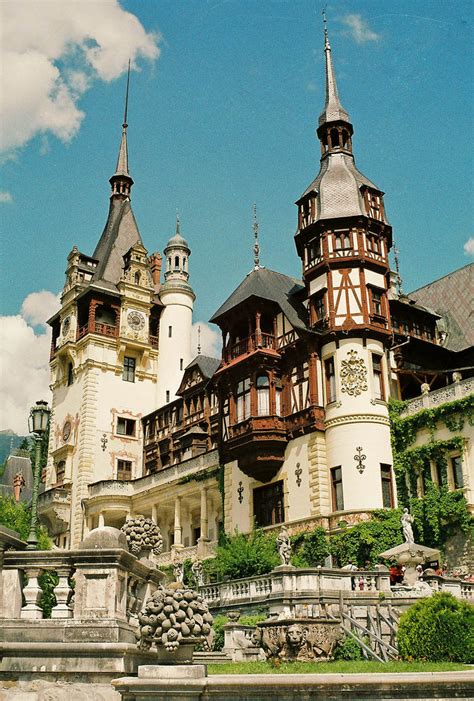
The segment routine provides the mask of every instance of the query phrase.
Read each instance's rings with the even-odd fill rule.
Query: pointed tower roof
[[[329,122],[342,121],[350,123],[349,113],[342,107],[339,99],[336,80],[332,60],[332,55],[328,35],[325,15],[324,18],[324,45],[326,68],[326,96],[324,108],[319,118],[319,126]]]
[[[169,239],[164,251],[165,255],[169,248],[183,248],[190,249],[187,240],[182,237],[180,231],[180,218],[177,212],[176,219],[176,230],[174,235]]]
[[[123,257],[136,243],[143,244],[130,203],[130,192],[133,182],[128,170],[127,120],[130,74],[130,62],[129,60],[124,116],[121,140],[115,173],[110,179],[112,190],[107,221],[100,239],[93,254],[93,258],[97,260],[98,264],[94,275],[93,282],[103,284],[107,287],[115,287],[121,278],[124,264]]]

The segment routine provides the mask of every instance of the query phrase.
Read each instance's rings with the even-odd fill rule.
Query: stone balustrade
[[[474,392],[474,378],[468,378],[436,390],[427,392],[419,396],[407,401],[406,409],[400,416],[410,416],[423,409],[430,409],[435,408],[445,403],[461,399]]]
[[[357,571],[353,572],[345,570],[321,568],[309,569],[297,569],[289,567],[280,567],[266,575],[206,585],[200,588],[200,592],[211,608],[224,607],[231,607],[242,603],[268,601],[293,596],[317,596],[323,591],[344,592],[350,592],[354,595],[371,593],[390,592],[390,582],[388,570],[366,571]]]
[[[453,594],[456,598],[460,598],[472,601],[474,597],[474,582],[470,582],[454,577],[448,577],[440,575],[425,575],[421,578],[429,584],[432,589],[436,592],[438,591],[447,592]]]

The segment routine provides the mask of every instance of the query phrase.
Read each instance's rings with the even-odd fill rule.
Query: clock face
[[[127,317],[127,322],[130,328],[131,328],[135,331],[139,331],[143,328],[145,324],[145,320],[144,315],[139,312],[135,311],[130,311]]]
[[[66,421],[63,427],[62,435],[63,441],[67,441],[70,436],[71,432],[71,423],[70,421]]]
[[[68,316],[63,320],[62,327],[62,332],[64,336],[66,336],[70,328],[70,325],[71,321],[69,316]]]

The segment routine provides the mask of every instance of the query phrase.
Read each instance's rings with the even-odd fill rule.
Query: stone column
[[[207,488],[203,486],[200,493],[201,508],[200,519],[200,538],[203,539],[208,540],[208,513],[207,492]]]
[[[37,605],[42,593],[42,590],[38,582],[38,578],[42,571],[40,568],[25,568],[25,574],[28,580],[27,584],[23,589],[23,593],[26,603],[21,610],[20,617],[22,619],[42,619],[43,615],[42,609]]]
[[[179,547],[182,546],[182,535],[181,512],[181,501],[182,497],[178,496],[175,499],[174,527],[174,545]]]

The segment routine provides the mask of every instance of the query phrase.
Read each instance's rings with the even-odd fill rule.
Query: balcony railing
[[[118,333],[118,326],[102,323],[96,322],[91,325],[87,324],[82,326],[78,328],[77,337],[77,341],[89,333],[94,333],[105,336],[110,337],[116,337]]]
[[[242,339],[231,345],[227,346],[225,350],[225,355],[226,363],[241,356],[262,348],[276,350],[277,348],[277,341],[273,334],[261,332],[252,334],[246,338]]]
[[[448,386],[426,393],[407,401],[407,406],[401,416],[409,416],[414,414],[423,409],[431,409],[445,403],[455,401],[463,398],[474,392],[474,378],[467,378],[467,379],[456,382]]]

